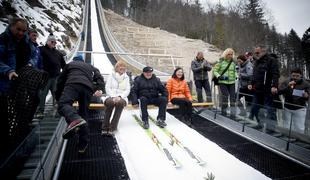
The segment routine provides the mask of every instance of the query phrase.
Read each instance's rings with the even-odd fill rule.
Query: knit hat
[[[83,54],[81,53],[77,53],[75,57],[74,56],[73,61],[84,61]]]
[[[56,41],[57,40],[55,36],[51,33],[47,38],[47,42],[50,41]]]

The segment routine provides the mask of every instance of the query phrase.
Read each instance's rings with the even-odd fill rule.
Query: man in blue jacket
[[[0,36],[0,115],[1,119],[0,124],[0,138],[1,144],[7,145],[0,148],[0,155],[6,155],[1,152],[7,152],[9,144],[9,125],[8,118],[9,94],[13,93],[11,88],[12,86],[12,81],[18,77],[17,71],[28,64],[31,58],[31,49],[29,45],[29,40],[26,34],[28,28],[28,24],[26,20],[21,18],[14,18],[4,32]]]

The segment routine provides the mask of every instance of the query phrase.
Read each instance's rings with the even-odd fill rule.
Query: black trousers
[[[203,102],[202,88],[204,88],[204,89],[206,93],[206,100],[207,102],[211,102],[212,100],[211,91],[209,81],[210,80],[206,79],[204,80],[195,80],[196,91],[198,100],[198,102]]]
[[[179,106],[180,107],[178,112],[179,112],[182,117],[186,119],[189,119],[191,117],[192,111],[192,102],[185,98],[173,98],[171,101],[172,104],[175,104]]]
[[[69,124],[74,120],[81,119],[82,117],[85,121],[88,116],[89,109],[88,109],[93,92],[91,89],[81,84],[70,84],[65,86],[61,96],[58,103],[58,113],[62,116],[64,116],[67,123]],[[84,126],[80,128],[79,133],[79,143],[81,144],[86,143],[88,142],[88,138],[89,130],[87,126]],[[77,110],[71,105],[76,101],[78,101],[79,105],[79,109],[77,113]]]
[[[1,119],[0,124],[0,140],[1,144],[0,153],[0,165],[1,165],[10,152],[9,152],[11,148],[11,144],[9,134],[9,130],[8,111],[8,96],[6,95],[1,95],[0,93],[0,115]]]
[[[230,105],[231,109],[233,107],[234,109],[235,105],[235,93],[236,95],[235,88],[235,84],[220,84],[219,86],[221,94],[221,98],[222,104],[221,103],[222,112],[224,112],[225,113],[228,106],[228,97],[230,101]],[[232,113],[235,114],[235,112]]]
[[[166,111],[167,101],[167,97],[164,97],[160,96],[156,98],[152,98],[140,97],[140,107],[142,114],[142,120],[144,121],[148,121],[148,116],[147,105],[151,105],[150,104],[160,107],[159,108],[157,119],[165,120],[166,118]]]

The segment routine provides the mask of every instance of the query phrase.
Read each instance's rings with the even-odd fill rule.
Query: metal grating
[[[112,137],[106,137],[101,135],[100,132],[101,122],[89,121],[90,135],[90,142],[85,154],[81,155],[78,152],[77,145],[78,141],[78,137],[76,136],[68,141],[68,143],[60,173],[59,180],[75,179],[84,180],[92,180],[101,179],[114,180],[129,179],[129,176],[127,172],[123,158],[117,144],[116,138]]]
[[[205,137],[217,144],[231,154],[237,158],[241,161],[251,166],[264,174],[269,177],[273,179],[310,179],[310,170],[273,152],[270,151],[236,134],[224,128],[197,115],[193,115],[192,120],[193,124],[192,127]],[[177,110],[169,110],[169,113],[176,115],[178,114]]]

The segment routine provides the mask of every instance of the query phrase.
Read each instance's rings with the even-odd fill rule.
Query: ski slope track
[[[91,3],[91,28],[92,32],[91,33],[92,49],[93,51],[102,52],[106,52],[106,50],[104,49],[100,35],[98,23],[97,19],[98,15],[97,14],[95,5],[95,1],[90,1]],[[107,56],[107,54],[92,54],[93,65],[97,68],[98,68],[102,75],[103,74],[111,74],[114,68]]]
[[[183,149],[175,145],[170,145],[171,138],[155,124],[150,122],[150,129],[162,144],[172,155],[178,159],[182,165],[180,168],[173,167],[163,152],[160,151],[156,145],[141,126],[137,124],[136,120],[134,119],[133,115],[139,115],[139,110],[124,110],[120,119],[118,129],[115,134],[116,139],[125,162],[128,173],[131,179],[136,180],[156,180],[160,179],[164,180],[168,179],[189,180],[201,180],[207,177],[207,173],[212,173],[216,180],[227,179],[252,180],[270,179],[253,168],[242,162],[218,146],[201,135],[197,132],[167,113],[167,121],[168,126],[165,128],[176,137],[200,158],[204,160],[204,164],[200,165],[194,161]],[[91,1],[91,15],[92,43],[93,51],[105,51],[101,41],[97,20],[97,15],[94,1]],[[93,65],[99,69],[101,73],[107,74],[113,72],[113,67],[106,54],[93,54]],[[148,110],[152,118],[157,116],[157,109]]]
[[[202,159],[206,162],[203,166],[202,166],[193,161],[193,159],[180,147],[170,144],[171,140],[158,126],[150,122],[150,128],[152,132],[157,138],[182,165],[182,167],[178,168],[173,167],[163,152],[161,152],[151,138],[146,134],[144,129],[139,126],[133,116],[134,115],[139,115],[139,110],[124,110],[120,120],[117,132],[115,134],[120,150],[125,161],[126,167],[131,178],[131,179],[152,180],[164,179],[193,180],[203,179],[207,177],[207,173],[211,173],[215,175],[215,179],[221,179],[256,180],[269,179],[265,175],[237,159],[214,143],[204,137],[197,132],[178,120],[173,116],[167,113],[167,125],[166,129],[170,132]],[[148,110],[151,116],[156,117],[158,111],[157,109]]]

